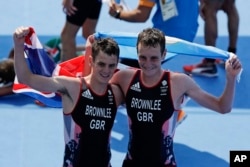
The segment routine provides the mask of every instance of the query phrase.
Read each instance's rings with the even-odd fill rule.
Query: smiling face
[[[161,75],[161,64],[162,60],[164,60],[166,54],[165,43],[165,36],[163,32],[157,29],[153,28],[148,28],[143,30],[143,31],[139,33],[137,41],[137,46],[138,62],[143,73],[143,76],[146,77],[150,78],[155,79],[159,78],[159,75]]]
[[[98,55],[96,56],[95,60],[91,59],[92,65],[92,77],[98,82],[103,84],[107,84],[113,75],[115,71],[117,68],[118,61],[118,57],[115,55],[107,55],[107,54],[100,51]]]
[[[162,54],[161,52],[160,45],[155,46],[157,47],[150,46],[146,46],[140,43],[138,46],[138,60],[140,67],[142,70],[144,75],[148,77],[153,77],[159,74],[160,74],[161,68],[161,62],[164,58],[165,57],[165,53]]]
[[[92,65],[92,76],[94,80],[100,83],[107,84],[113,75],[116,69],[118,64],[119,54],[119,49],[118,45],[113,39],[109,38],[106,38],[102,39],[98,39],[93,43],[92,48],[92,55],[90,58],[90,62]]]

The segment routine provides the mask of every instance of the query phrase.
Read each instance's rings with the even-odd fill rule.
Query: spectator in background
[[[166,34],[164,35],[180,38],[189,41],[193,41],[196,35],[198,29],[198,25],[199,7],[198,0],[191,0],[187,1],[179,0],[139,0],[138,6],[132,10],[123,10],[123,7],[113,1],[111,1],[109,10],[109,14],[115,18],[126,21],[136,23],[141,22],[145,22],[149,19],[152,9],[156,4],[156,10],[154,14],[152,19],[153,27],[161,30]]]
[[[62,46],[60,37],[55,37],[57,38],[53,38],[48,41],[43,45],[44,47],[44,48],[48,54],[53,60],[56,63],[60,63]],[[76,56],[83,55],[83,54],[85,51],[85,45],[77,45],[76,48]]]
[[[12,88],[14,81],[15,76],[14,65],[14,49],[11,49],[9,53],[8,58],[0,61],[0,96],[3,96],[13,94]]]
[[[217,13],[219,10],[223,10],[227,15],[228,19],[228,28],[229,38],[228,51],[236,54],[237,48],[238,29],[239,25],[239,17],[237,9],[235,4],[235,0],[200,0],[200,14],[203,19],[205,23],[204,28],[205,40],[205,44],[208,45],[212,46],[216,46],[216,40],[218,36],[218,30]],[[188,65],[183,67],[183,68],[186,73],[196,74],[209,77],[216,77],[217,75],[217,71],[216,62],[218,62],[223,64],[225,63],[221,60],[220,60],[205,58],[202,62],[196,65]]]
[[[63,0],[63,11],[65,12],[66,16],[66,21],[61,33],[62,50],[61,55],[61,61],[65,61],[73,58],[77,56],[76,53],[76,43],[75,39],[80,28],[82,28],[82,35],[86,40],[89,35],[92,35],[95,31],[98,21],[101,9],[102,4],[102,0]]]

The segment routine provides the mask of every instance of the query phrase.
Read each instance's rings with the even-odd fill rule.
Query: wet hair
[[[154,28],[147,28],[143,30],[139,33],[137,40],[136,48],[138,53],[138,45],[141,44],[148,47],[158,47],[156,46],[160,45],[161,51],[162,54],[165,50],[166,49],[165,44],[166,42],[165,35],[161,30]]]
[[[13,59],[14,59],[14,48],[12,48],[9,53],[8,58]]]
[[[9,83],[10,82],[14,82],[15,75],[14,64],[14,60],[12,59],[6,59],[1,61],[0,62],[0,83],[5,84]]]
[[[116,41],[113,40],[115,39],[109,38],[99,38],[97,39],[96,39],[92,45],[92,55],[94,62],[96,57],[101,51],[104,53],[110,56],[114,55],[117,56],[117,62],[119,59],[120,50],[118,45]]]

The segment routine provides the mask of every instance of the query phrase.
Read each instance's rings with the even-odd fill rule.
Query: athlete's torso
[[[98,95],[93,92],[88,85],[87,89],[81,91],[78,101],[74,109],[71,114],[74,121],[80,128],[79,141],[77,148],[76,153],[73,159],[73,166],[76,167],[80,166],[83,167],[107,167],[109,164],[111,156],[109,141],[110,136],[117,109],[116,105],[115,98],[110,85],[109,85],[104,95]]]
[[[138,70],[131,82],[128,88],[126,96],[126,104],[129,121],[130,135],[128,148],[128,152],[124,163],[131,164],[130,167],[150,165],[155,166],[162,166],[167,163],[175,164],[175,160],[173,152],[173,139],[175,128],[176,121],[176,117],[171,95],[170,86],[170,73],[165,71],[160,81],[154,86],[149,88],[145,87],[141,81],[140,76],[140,70]]]

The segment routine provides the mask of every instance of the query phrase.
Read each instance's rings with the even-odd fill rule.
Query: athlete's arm
[[[125,10],[117,4],[114,2],[110,4],[109,13],[112,16],[120,19],[125,21],[132,22],[145,22],[149,19],[150,15],[151,12],[154,5],[154,3],[149,1],[144,0],[140,0],[140,1],[138,5],[135,9],[129,10],[130,11]]]
[[[69,102],[73,102],[74,99],[75,101],[77,94],[78,96],[79,89],[77,89],[77,85],[81,85],[79,79],[71,77],[62,76],[52,77],[47,77],[40,75],[33,74],[28,67],[24,55],[24,41],[29,32],[29,27],[20,27],[18,28],[17,28],[13,35],[14,45],[14,65],[16,74],[19,82],[27,85],[32,88],[42,92],[56,92],[61,94],[63,99]]]
[[[227,113],[231,111],[233,103],[235,91],[235,87],[237,76],[240,73],[241,69],[241,64],[236,55],[233,55],[230,59],[226,61],[225,67],[226,71],[226,84],[224,90],[220,96],[216,97],[203,90],[189,77],[183,77],[183,83],[185,83],[187,89],[186,92],[190,97],[203,106],[218,112],[221,113]]]

